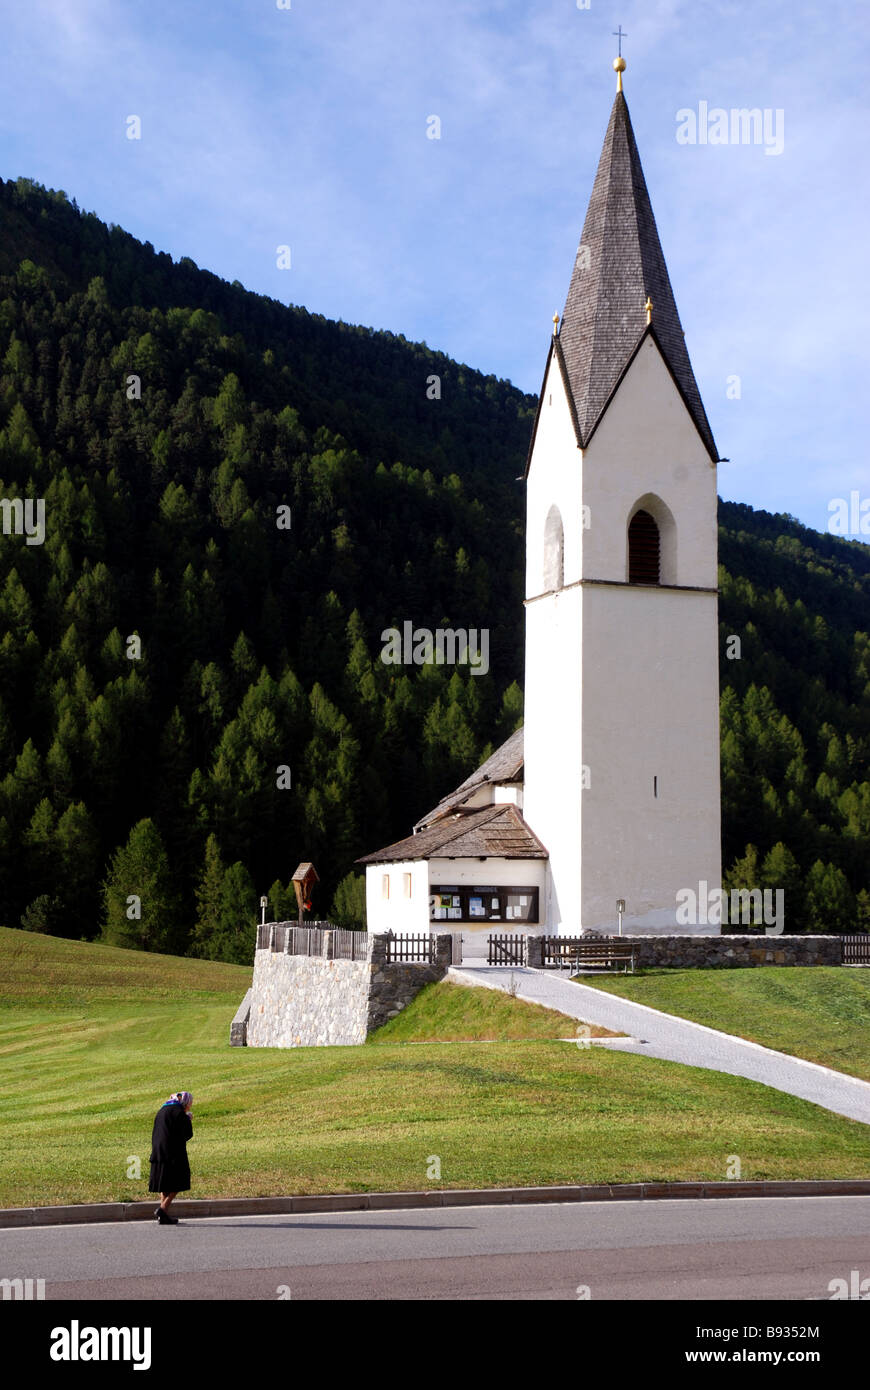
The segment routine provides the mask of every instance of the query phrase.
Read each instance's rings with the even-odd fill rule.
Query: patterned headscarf
[[[186,1109],[188,1105],[192,1105],[193,1098],[192,1094],[186,1091],[181,1091],[172,1094],[164,1104],[165,1105],[176,1103],[182,1104]]]

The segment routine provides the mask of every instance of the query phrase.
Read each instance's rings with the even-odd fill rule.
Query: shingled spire
[[[589,204],[563,315],[559,342],[570,386],[581,442],[585,447],[621,375],[648,327],[655,336],[713,462],[719,458],[689,359],[621,83],[616,95]]]

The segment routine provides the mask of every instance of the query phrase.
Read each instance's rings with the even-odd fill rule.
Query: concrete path
[[[566,979],[555,972],[518,967],[463,965],[449,969],[447,978],[468,985],[482,986],[510,992],[513,985],[519,998],[548,1007],[580,1020],[630,1035],[620,1045],[621,1050],[742,1076],[809,1101],[841,1115],[870,1124],[870,1083],[780,1052]]]

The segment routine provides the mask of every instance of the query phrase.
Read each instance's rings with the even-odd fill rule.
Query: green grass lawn
[[[0,1006],[5,1008],[46,1003],[53,1007],[86,1005],[92,1002],[188,999],[191,995],[211,1000],[220,992],[235,1000],[233,1014],[252,983],[252,968],[124,949],[92,943],[78,942],[0,927]]]
[[[637,976],[581,977],[580,982],[769,1046],[778,1050],[870,1080],[870,970],[838,967],[766,967],[723,970],[647,970]]]
[[[394,1019],[390,1021],[369,1038],[367,1045],[407,1042],[500,1041],[573,1038],[578,1024],[575,1019],[530,1002],[517,1000],[495,990],[442,982],[427,987]],[[616,1036],[612,1031],[593,1025],[586,1025],[588,1037]]]
[[[728,1155],[739,1154],[744,1178],[868,1177],[868,1128],[751,1082],[645,1058],[548,1040],[417,1044],[379,1039],[359,1048],[230,1049],[228,1027],[252,973],[243,968],[128,952],[0,930],[0,1206],[146,1198],[151,1125],[156,1108],[173,1089],[194,1092],[194,1138],[190,1146],[194,1197],[425,1188],[433,1155],[440,1159],[442,1187],[682,1179],[724,1180]],[[465,1003],[451,1002],[437,985],[432,1017],[466,1010],[466,1028],[479,1002],[479,1037],[495,1025],[488,991],[467,989]],[[523,1028],[558,1026],[527,1015],[523,1003],[496,995],[498,1009],[519,1010]],[[414,1037],[424,1031],[422,995],[407,1026]],[[143,1178],[127,1178],[128,1163],[139,1156]]]

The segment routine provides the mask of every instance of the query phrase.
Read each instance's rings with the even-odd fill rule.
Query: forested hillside
[[[347,876],[357,855],[399,837],[522,720],[523,464],[535,402],[504,381],[485,377],[403,337],[337,323],[244,291],[81,213],[65,196],[22,181],[0,184],[0,498],[45,498],[45,543],[0,534],[0,923],[159,949],[249,960],[254,900],[266,892],[279,915],[288,909],[287,879],[300,858],[313,860],[322,876],[314,909],[352,920],[359,898]],[[868,548],[806,530],[791,519],[725,503],[721,508],[724,851],[734,880],[791,888],[805,925],[853,926],[870,886],[870,620]],[[467,667],[388,667],[379,660],[381,630],[404,623],[490,629],[490,674],[472,677]],[[741,659],[727,660],[725,637],[741,635]],[[127,917],[128,894],[142,896],[142,919]]]
[[[870,930],[870,547],[806,529],[794,519],[720,501],[720,638],[723,860],[729,885],[781,888],[786,891],[787,930],[798,927],[816,930]],[[729,634],[741,636],[741,659],[727,659]]]

